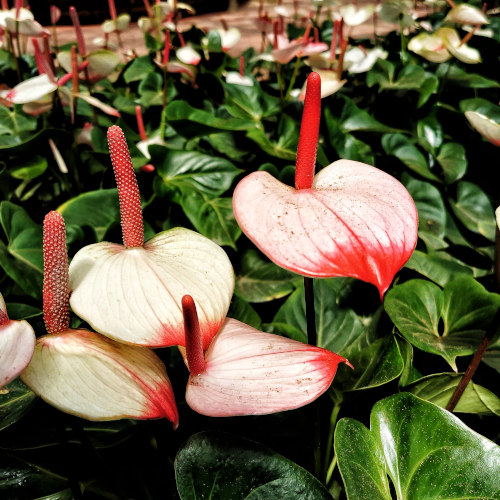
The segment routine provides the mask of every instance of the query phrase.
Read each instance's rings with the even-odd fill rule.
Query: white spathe
[[[193,297],[198,307],[204,349],[221,326],[228,310],[234,287],[234,275],[231,264],[224,250],[206,237],[185,228],[175,228],[156,235],[142,247],[132,248],[105,242],[90,245],[77,252],[70,265],[71,306],[75,313],[90,324],[97,331],[113,339],[129,343],[154,347],[185,344],[183,315],[181,308],[181,298],[187,294]]]

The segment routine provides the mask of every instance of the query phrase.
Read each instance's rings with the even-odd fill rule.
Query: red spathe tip
[[[141,247],[144,243],[144,233],[140,195],[135,174],[126,141],[122,129],[118,126],[114,125],[109,128],[107,135],[109,148],[119,194],[121,221],[124,245],[127,247]]]
[[[295,185],[296,189],[310,189],[313,182],[315,168],[321,110],[321,79],[318,73],[312,72],[307,79],[306,92],[299,139],[296,162]]]
[[[181,302],[183,311],[185,335],[186,356],[189,369],[192,375],[197,375],[204,372],[206,365],[204,357],[201,332],[195,303],[193,299],[190,295],[184,295]]]

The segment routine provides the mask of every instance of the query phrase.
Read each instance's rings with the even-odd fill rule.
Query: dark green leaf
[[[232,205],[232,198],[213,198],[208,196],[203,192],[191,189],[182,196],[180,203],[185,213],[197,231],[218,244],[222,246],[226,245],[230,246],[236,250],[236,241],[241,234],[241,230],[238,225],[234,216]]]
[[[429,282],[421,280],[412,280],[394,287],[387,293],[384,303],[385,309],[398,329],[410,343],[422,350],[442,356],[456,372],[455,357],[474,353],[500,304],[500,296],[486,291],[476,280],[468,276],[460,276],[446,284],[443,290]]]
[[[423,399],[445,408],[463,376],[463,374],[442,373],[430,375],[422,378],[405,387],[406,390]],[[481,415],[495,415],[500,416],[500,399],[493,393],[487,389],[470,381],[453,412],[464,413],[469,413]]]
[[[261,329],[262,323],[260,318],[258,314],[248,302],[242,299],[235,295],[232,299],[229,311],[228,312],[228,317],[232,318],[247,324],[257,329]]]
[[[21,418],[29,409],[35,401],[37,397],[18,377],[9,384],[0,390],[0,430],[1,430],[11,425]]]
[[[463,177],[467,169],[467,161],[464,147],[460,144],[456,143],[445,143],[441,148],[436,159],[443,169],[444,178],[446,183],[449,184],[453,183]]]
[[[460,110],[464,113],[467,111],[475,111],[486,116],[500,124],[500,107],[496,104],[482,98],[472,98],[460,101]]]
[[[442,78],[447,82],[453,83],[453,84],[468,88],[492,88],[499,87],[500,85],[497,81],[486,78],[478,74],[469,72],[468,70],[465,70],[456,65],[450,65],[451,63],[439,65],[436,75],[440,78]]]
[[[282,268],[271,262],[262,259],[256,251],[248,251],[243,255],[241,272],[236,278],[235,293],[237,296],[249,302],[257,303],[270,301],[287,295],[292,292],[297,284],[301,282],[302,278],[293,273]]]
[[[279,99],[273,97],[262,91],[259,85],[248,86],[225,84],[224,88],[226,96],[226,108],[231,115],[237,118],[251,119],[257,123],[263,118],[276,114],[280,111]]]
[[[382,145],[386,154],[393,155],[397,157],[402,163],[423,177],[430,180],[439,181],[439,178],[433,173],[431,171],[425,158],[415,145],[405,136],[399,133],[394,134],[385,134],[382,138]]]
[[[247,500],[277,500],[290,499],[313,500],[331,500],[329,493],[319,481],[306,471],[289,460],[258,443],[241,438],[214,432],[203,432],[190,437],[180,449],[175,460],[175,469],[178,492],[181,500],[226,500],[230,499]]]
[[[361,109],[355,104],[353,100],[346,96],[342,96],[344,103],[339,121],[340,123],[340,127],[343,132],[363,131],[384,132],[389,132],[394,129],[381,123],[370,115],[368,112]]]
[[[433,152],[437,150],[442,145],[443,139],[443,131],[442,126],[436,116],[435,111],[417,123],[417,132],[420,144],[428,151]]]
[[[500,499],[500,448],[490,441],[469,429],[455,416],[433,404],[423,401],[408,393],[401,393],[384,399],[375,404],[371,413],[370,432],[358,422],[350,419],[340,419],[335,432],[335,450],[349,500],[391,500],[386,481],[386,471],[393,482],[397,498],[407,500],[440,499],[444,500],[467,499]]]
[[[469,230],[482,235],[492,241],[495,239],[495,231],[496,225],[494,213],[489,198],[480,187],[472,183],[463,181],[457,186],[457,195],[456,200],[450,198],[450,203],[456,216],[465,226]]]
[[[41,226],[35,224],[24,209],[9,202],[1,202],[0,207],[0,221],[7,239],[7,245],[0,241],[0,264],[8,276],[13,280],[29,295],[35,298],[40,298],[41,294],[43,278],[42,231]]]
[[[168,189],[176,189],[183,193],[189,193],[193,188],[209,196],[218,196],[228,190],[233,180],[241,171],[235,167],[233,163],[226,159],[193,151],[174,151],[159,147],[151,147],[152,162],[157,168],[158,172]]]
[[[114,224],[120,222],[120,213],[117,189],[105,189],[107,190],[90,191],[69,200],[59,207],[58,210],[63,216],[67,226],[90,226],[95,232],[97,241],[101,241],[109,228]]]
[[[437,91],[439,86],[439,79],[432,73],[425,72],[425,78],[422,82],[420,88],[418,89],[419,93],[419,98],[417,106],[419,108],[425,104],[428,101],[429,97]]]
[[[123,73],[123,78],[127,84],[136,81],[140,81],[145,79],[149,75],[155,71],[155,66],[148,55],[144,56],[136,57]]]
[[[42,175],[46,171],[48,164],[47,160],[43,157],[36,155],[21,165],[18,165],[10,170],[10,175],[15,178],[25,181],[29,181],[38,177]]]

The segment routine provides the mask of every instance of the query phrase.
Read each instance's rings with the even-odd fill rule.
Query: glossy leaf
[[[500,84],[495,80],[483,77],[482,75],[476,73],[472,73],[467,69],[463,69],[456,65],[446,66],[448,65],[440,65],[435,74],[440,78],[446,77],[447,81],[450,83],[467,88],[495,88],[500,86]]]
[[[229,160],[193,151],[174,151],[161,148],[155,149],[152,155],[152,160],[167,188],[179,190],[188,193],[194,188],[202,193],[213,197],[221,195],[231,186],[233,180],[241,171]]]
[[[261,90],[259,85],[246,86],[229,84],[224,86],[226,97],[226,108],[231,115],[237,118],[251,119],[257,122],[263,118],[276,114],[279,110],[279,100],[275,97],[269,95]]]
[[[236,250],[236,241],[242,233],[234,217],[231,198],[225,198],[211,197],[199,191],[191,190],[186,193],[181,199],[181,205],[185,213],[197,231],[221,246],[229,246]]]
[[[392,482],[398,499],[403,500],[474,498],[497,498],[500,494],[498,475],[500,471],[500,448],[492,442],[471,430],[452,414],[430,403],[423,401],[408,393],[402,393],[384,399],[375,404],[372,411],[369,431],[357,421],[350,419],[340,419],[335,432],[335,450],[349,500],[391,499],[386,480],[386,470]]]
[[[441,290],[438,286],[424,280],[412,280],[391,289],[384,302],[385,309],[398,329],[410,343],[424,351],[440,355],[456,370],[455,357],[473,354],[481,341],[487,328],[500,304],[500,296],[486,291],[473,277],[461,276],[451,281]]]
[[[412,170],[427,179],[437,181],[439,180],[437,176],[433,173],[432,173],[424,156],[412,142],[407,137],[399,133],[394,134],[385,134],[382,138],[382,145],[386,153],[387,154],[396,156],[403,163]]]
[[[77,226],[88,226],[95,230],[97,241],[101,241],[109,228],[114,224],[120,222],[120,216],[117,189],[105,189],[107,190],[90,191],[69,200],[56,209],[63,215],[67,227],[72,225]]]
[[[373,167],[360,163],[347,160],[340,160],[323,169],[315,176],[311,189],[294,189],[281,183],[266,172],[255,172],[243,179],[236,187],[233,198],[233,206],[236,218],[246,235],[274,262],[284,268],[305,276],[320,277],[351,276],[374,284],[382,297],[392,281],[395,274],[408,259],[416,243],[417,215],[413,201],[406,190],[396,179]]]
[[[5,233],[8,243],[7,245],[0,241],[0,264],[8,276],[13,280],[30,296],[37,298],[41,297],[43,264],[42,253],[42,231],[41,226],[35,224],[24,209],[9,202],[1,202],[0,207],[0,222]]]
[[[270,301],[287,295],[293,291],[297,283],[300,283],[301,278],[290,272],[281,268],[272,262],[266,261],[260,257],[256,251],[250,250],[245,253],[242,260],[242,270],[236,278],[235,294],[243,299],[253,303]]]
[[[227,314],[228,317],[235,319],[252,327],[257,329],[261,329],[262,323],[260,318],[258,314],[252,306],[246,301],[242,299],[235,295],[233,296],[229,310]]]
[[[20,419],[32,406],[36,399],[36,395],[18,378],[3,388],[0,392],[0,430],[1,430],[11,425]]]
[[[465,154],[465,149],[460,143],[445,143],[441,148],[436,159],[443,170],[444,178],[446,183],[450,184],[462,178],[466,172],[467,168],[467,160]]]
[[[445,409],[464,374],[457,374],[445,373],[443,374],[434,374],[422,378],[405,387],[405,389],[418,397],[442,407]],[[500,416],[500,398],[487,389],[470,381],[453,411],[460,413],[470,413],[480,415],[495,415]]]
[[[342,96],[344,103],[339,121],[341,127],[344,132],[362,131],[385,132],[390,132],[392,129],[377,120],[368,112],[359,108],[352,99],[346,96]],[[325,112],[331,112],[326,107]]]
[[[458,186],[456,199],[450,199],[451,205],[456,216],[469,230],[480,234],[493,241],[495,237],[495,230],[496,224],[493,209],[490,201],[485,192],[478,186],[469,182],[462,181]]]
[[[264,499],[269,500],[281,500],[285,498],[298,498],[306,500],[328,500],[332,497],[319,481],[303,469],[289,460],[258,443],[241,438],[213,432],[203,432],[190,437],[180,449],[175,460],[176,481],[179,495],[182,500],[190,500],[194,498],[201,500],[224,500],[231,498],[250,500]]]

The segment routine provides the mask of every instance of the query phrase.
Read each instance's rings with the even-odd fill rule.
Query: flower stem
[[[197,375],[205,371],[206,364],[204,358],[201,332],[196,307],[193,299],[189,294],[182,297],[182,308],[183,312],[186,350],[186,355],[188,367],[192,375]]]
[[[321,79],[318,73],[312,72],[309,76],[307,80],[306,92],[299,139],[296,162],[295,185],[297,189],[310,189],[312,185],[314,174],[319,133],[319,127],[321,111]]]
[[[315,316],[314,293],[314,278],[308,277],[304,277],[304,288],[306,307],[307,340],[308,344],[316,346],[317,342],[317,336]]]
[[[65,225],[62,215],[56,211],[51,211],[45,216],[43,227],[43,247],[44,267],[43,300],[44,323],[49,334],[57,334],[69,329],[69,280]]]
[[[129,248],[140,247],[144,244],[144,231],[140,195],[135,174],[127,145],[122,129],[116,125],[109,128],[107,135],[109,148],[119,194],[121,221],[124,245]]]

